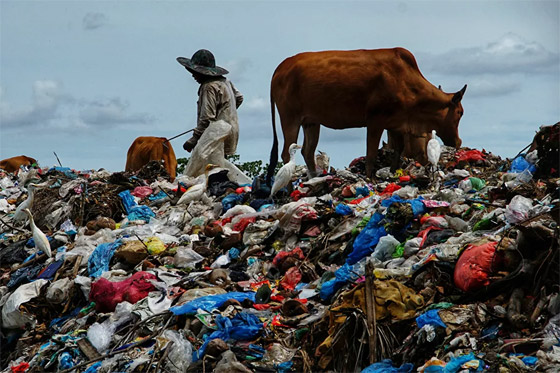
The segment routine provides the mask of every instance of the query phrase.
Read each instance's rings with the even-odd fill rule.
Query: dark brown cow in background
[[[309,52],[298,54],[283,61],[274,72],[271,83],[271,106],[274,141],[270,163],[269,178],[278,160],[278,143],[275,122],[275,104],[278,109],[284,137],[282,156],[284,163],[289,160],[288,149],[291,143],[296,143],[300,127],[303,127],[304,137],[302,153],[311,177],[315,174],[314,153],[319,140],[320,125],[335,129],[367,127],[366,175],[371,177],[373,173],[373,164],[376,157],[381,136],[385,129],[391,134],[393,143],[402,148],[397,150],[398,155],[403,151],[406,139],[420,138],[434,129],[446,145],[458,147],[462,144],[458,132],[459,121],[463,113],[461,101],[467,86],[455,93],[445,93],[427,81],[419,70],[414,56],[404,48],[391,49]],[[419,147],[423,140],[410,141],[413,147]]]
[[[17,156],[5,159],[0,162],[0,168],[10,173],[14,173],[17,175],[22,165],[26,166],[30,166],[34,164],[38,164],[36,160],[30,157],[23,155]]]
[[[160,137],[137,137],[128,150],[125,171],[135,171],[139,170],[150,161],[155,160],[157,161],[164,160],[164,166],[170,176],[170,180],[173,181],[176,176],[176,172],[177,162],[175,154],[170,142],[166,138]]]

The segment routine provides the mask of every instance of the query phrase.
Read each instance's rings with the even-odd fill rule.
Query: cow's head
[[[463,114],[463,109],[461,101],[468,85],[465,85],[461,90],[452,95],[451,100],[447,102],[444,111],[443,124],[442,122],[440,128],[436,128],[439,137],[441,138],[445,145],[459,148],[462,142],[459,136],[458,128],[460,120]]]

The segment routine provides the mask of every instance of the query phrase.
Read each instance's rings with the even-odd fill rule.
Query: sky
[[[560,1],[262,1],[16,1],[0,0],[0,159],[24,154],[37,159],[42,167],[58,165],[54,151],[64,166],[80,170],[104,168],[112,172],[124,170],[128,148],[137,136],[158,136],[170,138],[195,126],[198,83],[175,59],[180,56],[189,58],[199,49],[208,49],[214,53],[217,64],[231,71],[227,76],[245,97],[239,110],[240,134],[238,149],[241,161],[268,160],[272,143],[272,131],[269,96],[270,82],[274,69],[286,58],[305,51],[367,49],[404,47],[413,53],[424,76],[434,85],[441,85],[444,92],[455,92],[469,84],[463,100],[464,114],[458,130],[464,146],[486,150],[505,158],[513,157],[530,142],[540,126],[554,124],[560,120]],[[365,129],[331,130],[322,127],[318,150],[328,153],[335,168],[342,168],[366,152]],[[189,138],[185,135],[172,141],[177,158],[188,157],[181,144]],[[299,153],[295,162],[305,164]]]

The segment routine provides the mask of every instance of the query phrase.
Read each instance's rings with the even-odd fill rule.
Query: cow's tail
[[[272,93],[272,88],[270,95],[271,109],[272,124],[273,134],[273,144],[272,149],[270,155],[270,159],[267,171],[266,179],[266,183],[270,188],[272,185],[272,178],[274,174],[276,167],[278,163],[278,141],[275,122],[275,102]]]

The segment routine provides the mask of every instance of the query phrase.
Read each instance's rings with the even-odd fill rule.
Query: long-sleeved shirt
[[[223,77],[202,83],[198,91],[199,98],[197,104],[197,126],[194,132],[195,137],[199,138],[206,129],[210,123],[219,120],[224,120],[232,126],[232,131],[225,141],[224,151],[226,155],[234,154],[236,150],[239,136],[239,129],[237,109],[241,104],[243,100],[242,94],[238,91],[230,81]]]

